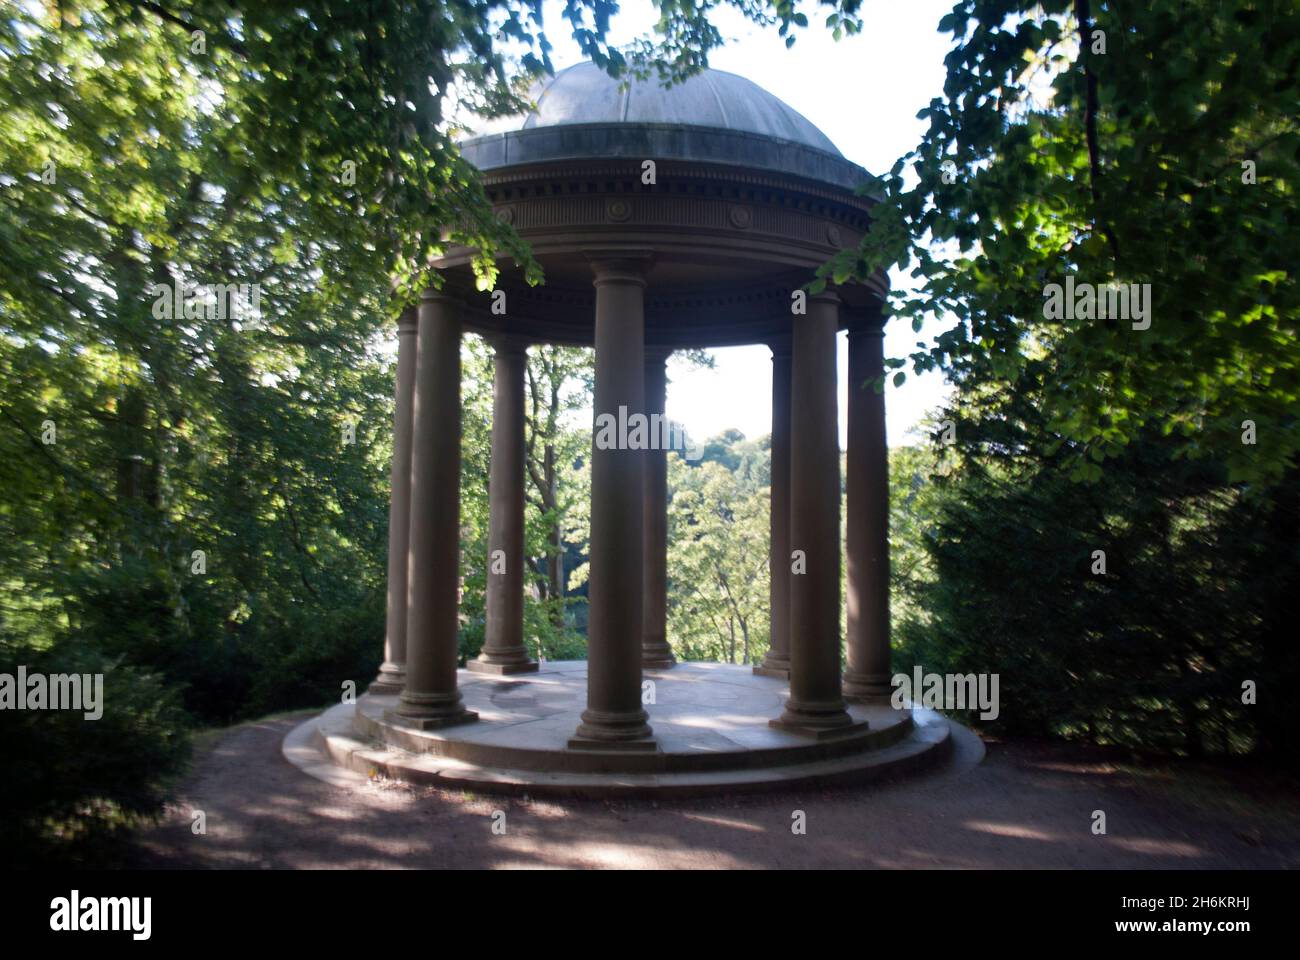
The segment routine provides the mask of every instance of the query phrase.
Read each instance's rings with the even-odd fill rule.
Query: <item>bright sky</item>
[[[920,140],[924,124],[915,115],[941,92],[948,44],[935,28],[940,18],[951,9],[951,0],[868,0],[863,6],[864,34],[835,41],[821,25],[825,17],[808,8],[810,24],[789,50],[775,29],[758,28],[726,9],[715,19],[724,37],[735,38],[710,57],[710,66],[747,77],[787,103],[824,131],[846,157],[876,174],[885,172]],[[670,361],[667,413],[698,439],[735,427],[752,439],[770,432],[770,353],[765,346],[716,349],[714,370],[691,370]],[[891,445],[909,441],[908,432],[946,397],[947,385],[937,374],[920,377],[910,373],[902,388],[887,387],[888,434]],[[649,0],[622,0],[613,38],[618,44],[650,30],[656,18]],[[552,0],[545,7],[556,70],[583,59],[564,30],[560,4]],[[886,354],[903,357],[938,331],[933,322],[915,334],[909,322],[899,317],[886,329]],[[847,341],[843,333],[839,339],[840,431],[843,445],[846,420]],[[902,289],[910,280],[895,270],[890,279],[895,289]]]

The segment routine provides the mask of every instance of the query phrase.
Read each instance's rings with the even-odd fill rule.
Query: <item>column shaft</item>
[[[667,430],[659,431],[653,430],[651,448],[645,452],[645,476],[643,518],[644,541],[642,667],[663,669],[672,667],[676,662],[666,634],[667,576],[667,452],[662,442]],[[661,349],[647,349],[645,361],[645,411],[653,425],[655,416],[664,417],[666,404],[666,364],[669,351]]]
[[[657,749],[641,701],[641,672],[644,450],[630,448],[623,430],[634,413],[644,414],[644,277],[648,264],[642,259],[595,261],[595,344],[594,429],[591,468],[590,551],[587,707],[569,747],[588,749]]]
[[[391,499],[390,506],[387,589],[387,610],[384,661],[375,680],[369,687],[371,694],[399,695],[405,682],[407,611],[406,605],[410,510],[411,445],[414,385],[416,371],[418,310],[409,306],[399,318],[394,424],[393,455],[390,478]]]
[[[877,313],[849,331],[849,362],[846,533],[847,581],[847,664],[843,686],[844,695],[853,701],[879,699],[890,696],[889,527],[888,456],[884,394],[875,392],[869,382],[884,375],[883,318]]]
[[[495,344],[494,399],[489,484],[489,551],[486,587],[486,623],[484,648],[478,658],[466,665],[471,671],[500,674],[536,671],[538,667],[524,646],[523,629],[524,607],[523,600],[525,480],[525,415],[524,381],[527,360],[526,343],[502,336]]]
[[[790,341],[788,336],[771,343],[773,357],[772,396],[769,591],[770,645],[762,665],[754,668],[754,673],[788,680],[790,673],[790,611],[789,606],[791,581],[790,510],[790,416],[791,378]]]
[[[836,336],[838,320],[838,298],[827,294],[809,298],[807,316],[794,316],[792,343],[790,526],[791,550],[802,552],[802,568],[796,567],[791,576],[790,610],[791,616],[790,695],[783,713],[772,725],[795,732],[816,735],[853,725],[840,690],[840,571],[839,512],[840,494],[836,375]]]
[[[393,720],[427,729],[477,719],[477,714],[465,710],[457,684],[458,647],[459,487],[461,454],[460,359],[461,324],[457,302],[433,291],[427,291],[420,304],[412,436],[411,505],[407,606],[407,681]]]

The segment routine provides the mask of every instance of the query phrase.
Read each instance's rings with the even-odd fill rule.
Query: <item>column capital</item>
[[[847,306],[841,307],[846,323],[846,327],[850,339],[862,336],[882,337],[888,319],[884,312],[883,303],[878,301],[868,305],[851,307]]]
[[[462,301],[458,298],[442,290],[437,289],[433,287],[428,287],[422,291],[420,300],[421,304],[435,303],[436,302],[448,304],[458,307],[462,306]]]
[[[610,283],[633,284],[645,286],[646,276],[653,264],[654,258],[653,252],[648,250],[589,250],[585,252],[592,267],[595,287]]]
[[[515,334],[501,333],[490,334],[489,340],[495,354],[525,355],[531,343],[529,339]]]
[[[418,307],[414,305],[407,305],[401,312],[398,318],[397,325],[397,329],[399,336],[414,336],[418,328]]]
[[[771,351],[773,360],[779,359],[788,359],[791,355],[791,335],[788,333],[781,333],[768,338],[765,342]]]

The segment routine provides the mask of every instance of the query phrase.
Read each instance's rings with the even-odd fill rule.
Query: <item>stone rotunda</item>
[[[812,296],[801,291],[831,254],[857,243],[869,226],[872,199],[857,192],[867,176],[804,117],[747,79],[713,70],[667,89],[650,80],[625,87],[588,62],[562,71],[534,91],[535,111],[462,144],[463,155],[479,168],[497,215],[516,228],[545,269],[545,284],[530,288],[515,265],[503,262],[498,297],[476,290],[468,250],[454,250],[436,265],[443,282],[400,320],[385,662],[366,696],[325,713],[312,732],[337,764],[405,779],[541,792],[695,791],[867,777],[932,761],[947,747],[947,722],[917,709],[890,707],[887,449],[883,395],[862,385],[883,374],[883,276]],[[678,349],[765,343],[772,351],[771,650],[760,667],[675,663],[666,632],[666,451],[592,443],[588,660],[540,665],[532,659],[524,634],[524,401],[526,350],[542,342],[595,346],[594,414],[664,414],[667,357]],[[465,330],[483,335],[496,350],[489,494],[489,572],[484,649],[465,669],[458,666],[460,347]],[[847,330],[849,361],[846,535],[841,539],[835,338]],[[841,556],[847,564],[847,597],[841,618]]]

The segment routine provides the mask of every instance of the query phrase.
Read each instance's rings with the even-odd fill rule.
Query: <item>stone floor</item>
[[[789,687],[784,681],[754,675],[749,667],[709,663],[685,663],[668,670],[647,672],[646,707],[659,749],[652,752],[570,750],[568,746],[587,697],[585,661],[546,662],[537,673],[504,677],[460,671],[460,685],[466,706],[480,714],[477,722],[424,732],[390,722],[385,714],[398,704],[396,697],[363,696],[356,706],[342,704],[296,730],[285,742],[285,756],[310,773],[330,764],[367,776],[380,775],[405,781],[520,792],[583,795],[693,793],[774,787],[809,782],[855,782],[903,773],[937,760],[947,748],[949,726],[929,710],[896,710],[887,704],[849,707],[854,719],[866,722],[866,731],[819,741],[768,726],[781,712]]]

